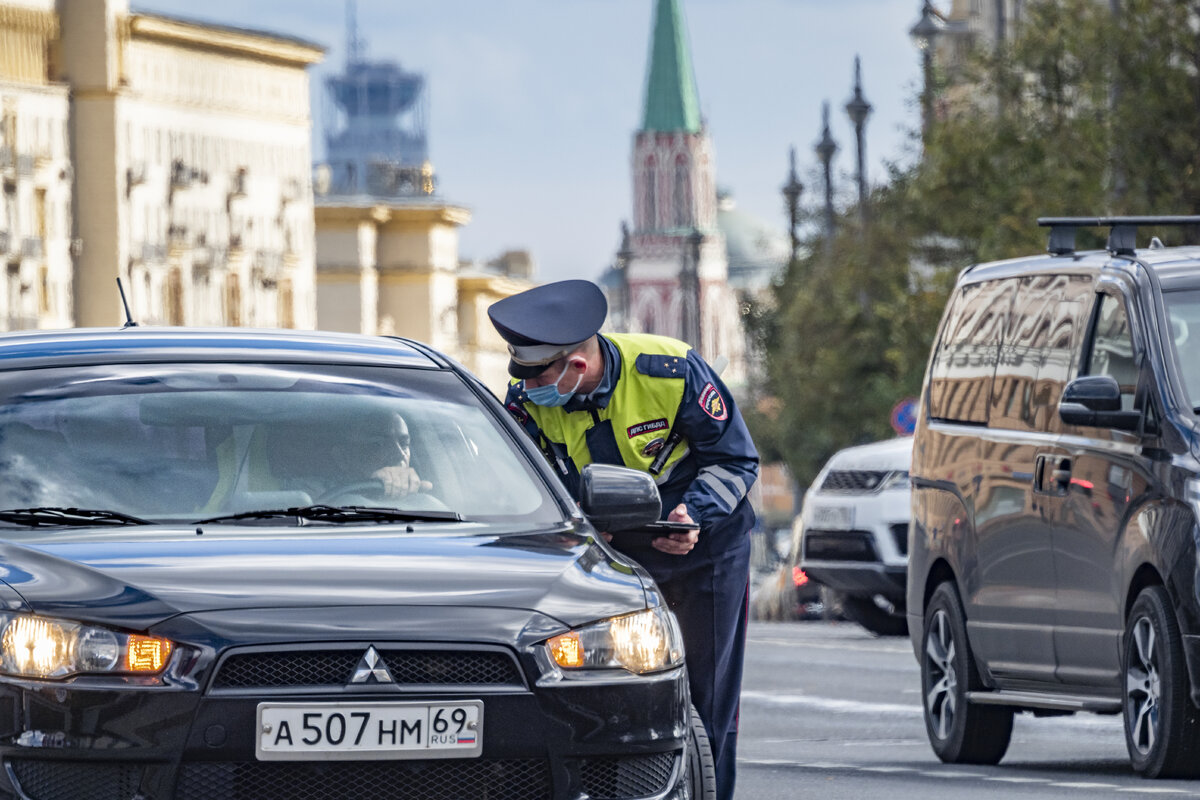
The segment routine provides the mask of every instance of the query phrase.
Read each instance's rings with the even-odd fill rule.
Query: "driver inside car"
[[[411,465],[411,439],[406,420],[391,410],[365,414],[348,425],[323,425],[318,428],[310,425],[284,424],[270,426],[266,436],[266,472],[272,485],[263,488],[305,491],[315,502],[336,504],[340,498],[395,499],[430,490],[433,484],[422,479]]]

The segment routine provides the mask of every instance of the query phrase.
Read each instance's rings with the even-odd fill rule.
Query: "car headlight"
[[[59,619],[22,614],[0,613],[0,673],[35,678],[58,678],[82,673],[123,674],[151,674],[162,672],[174,647],[170,641],[156,637],[121,633],[107,629]]]
[[[910,487],[910,475],[908,471],[891,471],[884,479],[878,488],[879,491],[883,491],[902,488],[907,489]]]
[[[586,669],[622,668],[639,674],[666,669],[681,664],[684,656],[682,638],[673,615],[665,608],[659,607],[586,625],[547,640],[545,646],[555,664],[567,670]]]

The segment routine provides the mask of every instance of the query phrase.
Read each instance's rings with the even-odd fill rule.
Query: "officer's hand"
[[[684,533],[673,533],[665,537],[656,537],[651,542],[652,546],[662,552],[674,555],[685,555],[693,549],[698,540],[699,532],[695,530]],[[680,504],[668,514],[667,521],[672,522],[679,522],[694,523],[684,504]]]
[[[386,497],[400,497],[422,491],[429,491],[432,487],[431,482],[421,480],[417,472],[409,466],[402,466],[397,465],[382,468],[373,473],[372,477],[379,480],[383,485]]]

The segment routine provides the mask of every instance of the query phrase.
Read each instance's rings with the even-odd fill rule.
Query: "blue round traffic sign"
[[[906,398],[895,405],[891,411],[890,422],[895,432],[899,435],[912,435],[915,429],[919,400],[915,398]]]

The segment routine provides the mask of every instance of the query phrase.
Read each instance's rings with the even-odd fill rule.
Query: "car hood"
[[[407,533],[402,527],[337,529],[322,527],[282,528],[206,526],[199,536],[193,528],[132,528],[21,532],[0,542],[0,577],[21,596],[8,598],[8,606],[141,631],[178,614],[227,610],[392,606],[442,606],[519,609],[538,612],[570,626],[647,607],[640,569],[598,542],[582,528],[567,527],[530,533],[466,523],[438,526],[435,533]]]
[[[877,471],[906,470],[910,468],[913,437],[900,437],[878,442],[846,448],[837,452],[830,458],[825,471],[834,470],[873,470]]]

